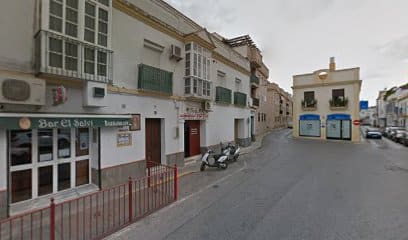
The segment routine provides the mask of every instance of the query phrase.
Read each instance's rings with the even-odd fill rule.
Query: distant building
[[[273,129],[280,128],[286,128],[291,121],[292,117],[292,100],[291,95],[281,88],[275,83],[268,81],[269,74],[269,70],[263,61],[263,57],[261,51],[256,46],[250,36],[246,35],[230,39],[225,39],[224,42],[228,44],[241,54],[247,57],[250,63],[251,73],[250,79],[251,87],[251,92],[249,100],[249,105],[252,109],[251,114],[251,134],[254,141],[257,136],[261,135]]]
[[[276,84],[274,83],[269,83],[267,87],[267,99],[268,107],[266,111],[267,117],[267,129],[287,128],[288,124],[292,122],[292,97],[289,93],[285,91]]]
[[[377,110],[376,106],[372,106],[374,107],[369,107],[368,109],[364,109],[360,110],[360,115],[359,113],[361,124],[364,125],[377,126],[378,121],[377,114]]]
[[[359,68],[341,69],[337,70],[335,63],[334,58],[330,58],[330,69],[322,69],[311,73],[293,76],[293,136],[297,138],[300,137],[305,138],[347,140],[355,142],[360,142],[360,126],[352,124],[354,120],[359,120],[359,99],[362,81],[360,79]]]
[[[387,90],[387,89],[379,92],[379,96],[377,99],[377,106],[379,125],[381,127],[388,127],[392,126],[407,127],[408,119],[407,113],[408,111],[408,83],[398,87],[393,87]]]
[[[386,126],[386,103],[384,99],[385,93],[387,92],[386,89],[385,90],[379,91],[379,94],[376,101],[377,105],[376,106],[377,110],[378,126],[378,127],[383,128]]]

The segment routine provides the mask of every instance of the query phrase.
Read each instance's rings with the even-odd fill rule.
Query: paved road
[[[408,166],[403,164],[408,161],[408,148],[401,148],[388,140],[368,141],[358,144],[290,139],[288,130],[280,130],[266,137],[262,148],[255,152],[244,156],[239,163],[225,171],[214,171],[194,174],[182,179],[182,200],[172,205],[112,236],[112,239],[245,239],[297,239],[301,240],[338,239],[365,239],[369,240],[408,239]]]

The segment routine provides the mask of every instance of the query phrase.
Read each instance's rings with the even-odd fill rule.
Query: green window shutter
[[[245,93],[238,92],[234,92],[234,104],[238,106],[246,106],[247,97]]]
[[[157,68],[142,64],[139,65],[138,82],[138,88],[140,89],[157,92],[163,93],[171,95],[172,94],[173,74],[174,73],[166,71]]]
[[[224,103],[229,104],[231,104],[231,101],[232,91],[229,89],[221,87],[217,86],[219,87],[216,87],[216,102]]]

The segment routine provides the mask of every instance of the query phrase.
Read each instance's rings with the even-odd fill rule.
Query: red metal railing
[[[48,239],[52,240],[59,239],[100,239],[132,223],[177,200],[178,191],[177,182],[177,167],[171,167],[149,162],[147,162],[147,176],[137,179],[129,179],[127,183],[122,184],[77,198],[57,203],[51,198],[49,206],[44,208],[25,213],[0,221],[0,240],[23,239]]]

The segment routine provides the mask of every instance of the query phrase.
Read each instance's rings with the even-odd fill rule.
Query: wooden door
[[[146,119],[146,138],[145,136],[146,147],[145,152],[146,150],[146,161],[149,161],[161,164],[161,120],[159,119]]]
[[[200,148],[200,121],[188,121],[189,139],[189,155],[192,156],[198,155],[201,153]]]

